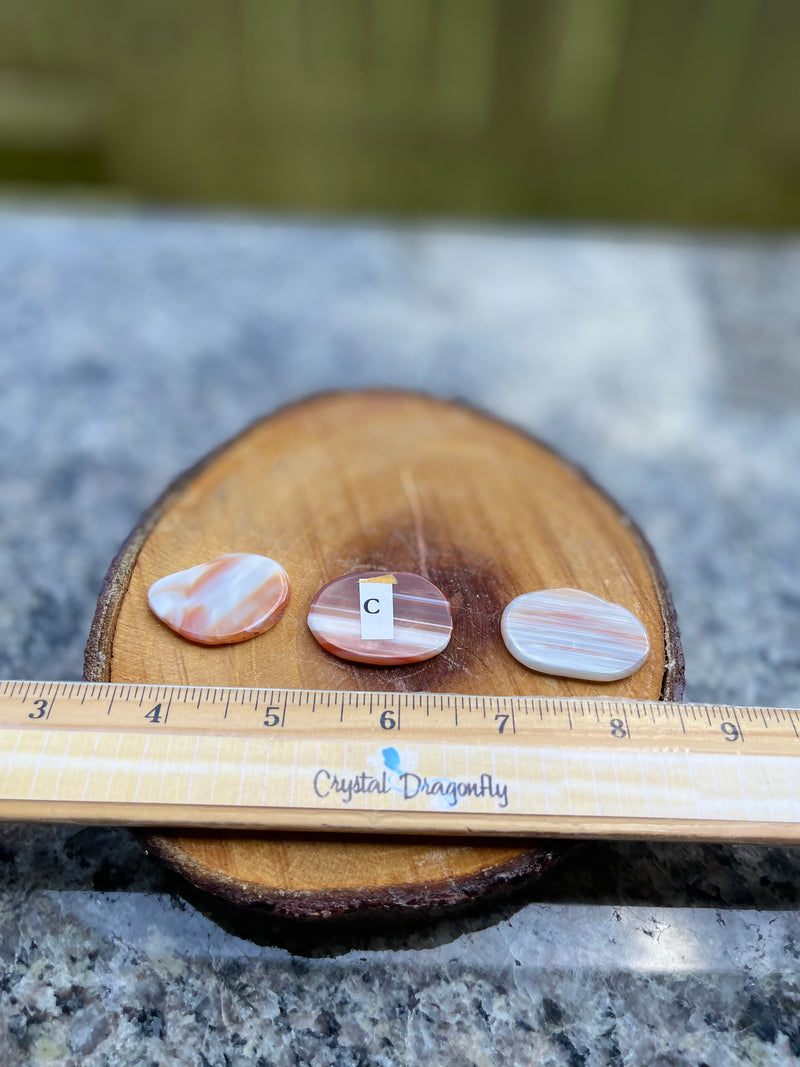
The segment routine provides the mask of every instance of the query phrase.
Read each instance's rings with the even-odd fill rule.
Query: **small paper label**
[[[396,581],[391,574],[370,579],[359,579],[359,599],[361,634],[362,640],[390,640],[394,638],[393,594]]]

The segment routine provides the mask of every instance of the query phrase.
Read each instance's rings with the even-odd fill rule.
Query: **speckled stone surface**
[[[97,593],[108,562],[138,517],[173,476],[251,420],[287,401],[324,388],[394,384],[467,399],[538,434],[584,467],[627,508],[653,543],[674,593],[686,654],[688,700],[800,704],[800,239],[719,239],[554,230],[399,229],[154,216],[76,216],[0,210],[0,668],[2,677],[77,678]],[[462,1067],[537,1063],[546,1067],[683,1067],[787,1064],[800,1059],[800,856],[794,849],[597,843],[576,851],[555,875],[507,903],[423,926],[326,937],[264,929],[256,942],[229,916],[208,916],[204,899],[186,900],[166,873],[146,859],[128,833],[114,828],[0,826],[0,1060],[3,1064],[132,1065],[392,1065],[424,1062]]]

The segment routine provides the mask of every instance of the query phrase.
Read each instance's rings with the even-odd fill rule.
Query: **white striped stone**
[[[529,668],[546,674],[596,681],[610,681],[629,676],[644,663],[649,652],[649,639],[643,624],[626,608],[583,591],[571,589],[550,589],[522,594],[509,603],[502,616],[501,630],[506,646],[514,657]]]

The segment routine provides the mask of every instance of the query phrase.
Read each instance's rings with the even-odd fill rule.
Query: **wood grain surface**
[[[187,473],[152,507],[111,565],[99,602],[86,653],[86,680],[329,689],[435,691],[483,694],[601,695],[680,700],[683,689],[683,662],[671,597],[650,549],[630,519],[578,470],[526,434],[461,405],[399,391],[325,394],[288,407],[259,422]],[[148,849],[199,887],[236,904],[254,906],[280,916],[309,919],[356,915],[383,909],[435,909],[457,905],[541,873],[556,863],[565,846],[550,842],[466,843],[459,841],[154,831],[147,838]],[[398,667],[374,667],[338,660],[318,646],[305,623],[316,590],[335,577],[357,570],[408,570],[428,577],[452,602],[455,629],[448,649],[429,661]],[[651,641],[651,656],[631,678],[601,684],[538,674],[523,667],[505,649],[498,626],[505,603],[523,592],[550,587],[576,587],[623,605],[643,620]],[[280,561],[292,581],[292,596],[280,622],[265,634],[241,644],[212,648],[193,645],[169,630],[147,608],[146,590],[157,578],[228,552],[258,552]]]

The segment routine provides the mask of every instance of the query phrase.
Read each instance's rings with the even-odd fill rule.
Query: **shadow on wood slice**
[[[88,681],[359,690],[439,691],[475,694],[631,697],[641,699],[681,699],[683,663],[672,600],[653,554],[631,520],[582,473],[526,434],[462,405],[398,391],[327,394],[290,406],[259,422],[186,473],[148,512],[113,562],[107,574],[87,647],[85,676]],[[153,831],[147,834],[147,849],[195,885],[232,903],[295,919],[350,918],[383,911],[440,911],[537,877],[556,863],[567,846],[554,841],[473,841]],[[307,609],[318,588],[340,574],[369,569],[419,572],[437,585],[453,604],[454,632],[448,649],[430,661],[381,669],[342,661],[319,647],[306,626]],[[642,620],[650,635],[651,655],[630,679],[601,684],[536,674],[514,661],[502,642],[499,623],[504,604],[521,593],[548,587],[576,587],[625,606]],[[261,553],[279,561],[288,571],[294,591],[282,619],[269,632],[241,644],[211,648],[192,645],[167,628],[148,610],[146,592],[153,580],[231,551]]]

